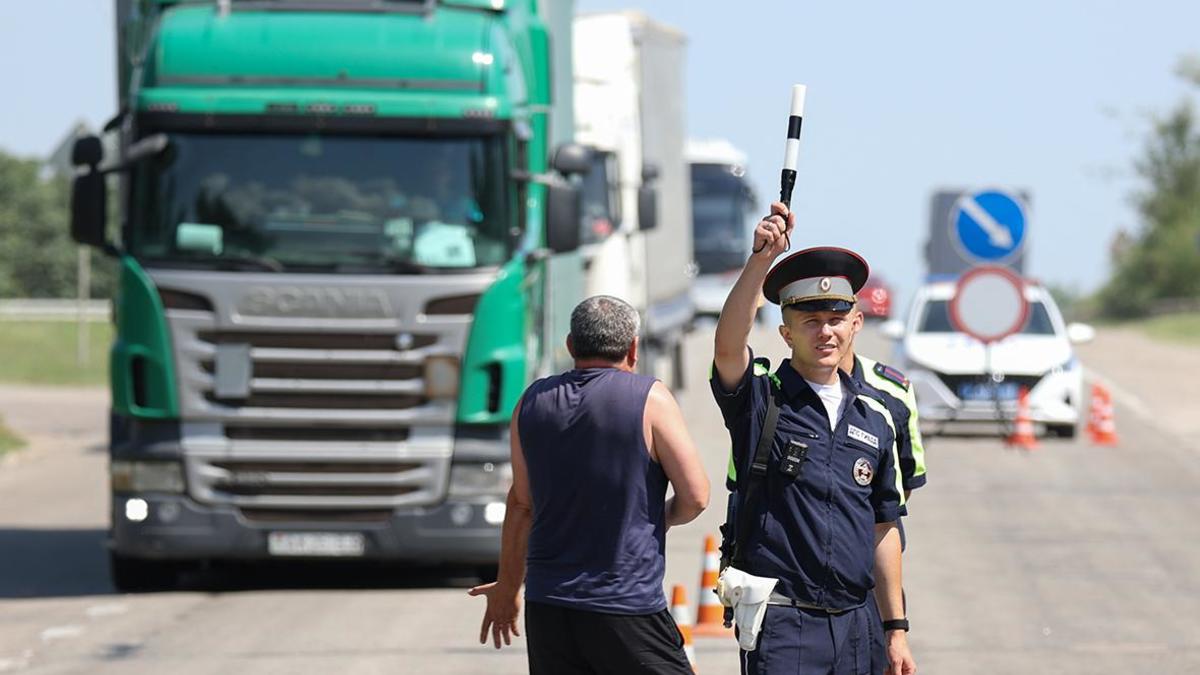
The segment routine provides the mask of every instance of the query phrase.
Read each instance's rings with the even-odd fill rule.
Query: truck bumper
[[[417,563],[492,564],[497,563],[500,546],[500,526],[485,519],[486,502],[452,502],[394,512],[387,519],[366,523],[315,521],[306,523],[300,520],[275,523],[249,521],[236,507],[203,505],[184,495],[154,494],[113,494],[109,546],[116,553],[130,557],[165,560],[260,560],[274,558],[267,549],[270,532],[361,533],[365,544],[363,554],[354,559],[403,561]],[[144,519],[136,522],[127,516],[127,504],[131,498],[145,501]],[[493,522],[497,507],[492,506]]]

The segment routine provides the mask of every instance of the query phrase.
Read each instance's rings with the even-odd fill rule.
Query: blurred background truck
[[[348,0],[342,2],[117,0],[119,112],[105,130],[119,138],[117,157],[104,157],[99,139],[87,136],[75,145],[74,162],[81,167],[72,196],[72,236],[119,258],[120,280],[114,303],[116,336],[111,355],[111,558],[114,583],[124,590],[170,585],[184,561],[285,557],[356,557],[479,565],[485,575],[494,570],[509,483],[508,420],[529,379],[569,365],[562,343],[571,309],[583,295],[579,254],[579,191],[565,177],[589,169],[586,151],[567,145],[552,153],[551,138],[571,139],[570,115],[553,130],[552,72],[569,64],[569,43],[552,51],[546,23],[569,26],[573,3],[549,3],[541,16],[532,0]],[[119,234],[107,232],[106,177],[117,176]]]
[[[693,245],[696,276],[692,286],[692,296],[698,315],[718,317],[726,298],[752,251],[753,229],[759,217],[757,199],[747,174],[747,162],[745,154],[725,139],[696,139],[688,142],[687,155],[690,172],[693,227]]]
[[[574,20],[574,117],[577,142],[592,149],[592,169],[583,179],[583,253],[586,272],[586,295],[607,294],[627,299],[637,308],[643,319],[642,362],[646,371],[682,387],[682,343],[695,315],[690,293],[692,252],[690,185],[686,160],[685,74],[686,40],[682,32],[656,22],[637,11],[583,14]]]

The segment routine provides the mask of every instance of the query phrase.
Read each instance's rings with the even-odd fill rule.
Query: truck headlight
[[[458,358],[450,356],[431,356],[425,360],[424,371],[425,395],[431,399],[451,399],[457,397],[459,389],[460,369]]]
[[[133,461],[113,460],[110,466],[111,487],[113,492],[155,492],[182,493],[186,488],[181,464],[177,462],[161,461]]]
[[[501,495],[506,495],[512,483],[512,465],[507,462],[496,463],[490,462],[472,463],[452,464],[450,474],[448,494],[453,498],[494,497]]]

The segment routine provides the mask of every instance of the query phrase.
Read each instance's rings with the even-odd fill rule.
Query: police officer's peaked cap
[[[850,311],[856,300],[856,294],[865,284],[869,275],[869,267],[862,257],[850,250],[834,247],[817,247],[796,252],[779,262],[768,274],[763,285],[763,291],[767,300],[783,307],[792,307],[804,311]]]

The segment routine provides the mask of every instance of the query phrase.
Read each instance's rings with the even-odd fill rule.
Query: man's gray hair
[[[575,307],[571,315],[570,330],[575,359],[598,358],[615,362],[624,359],[638,334],[640,321],[636,310],[627,302],[612,296],[601,295],[588,298]]]

